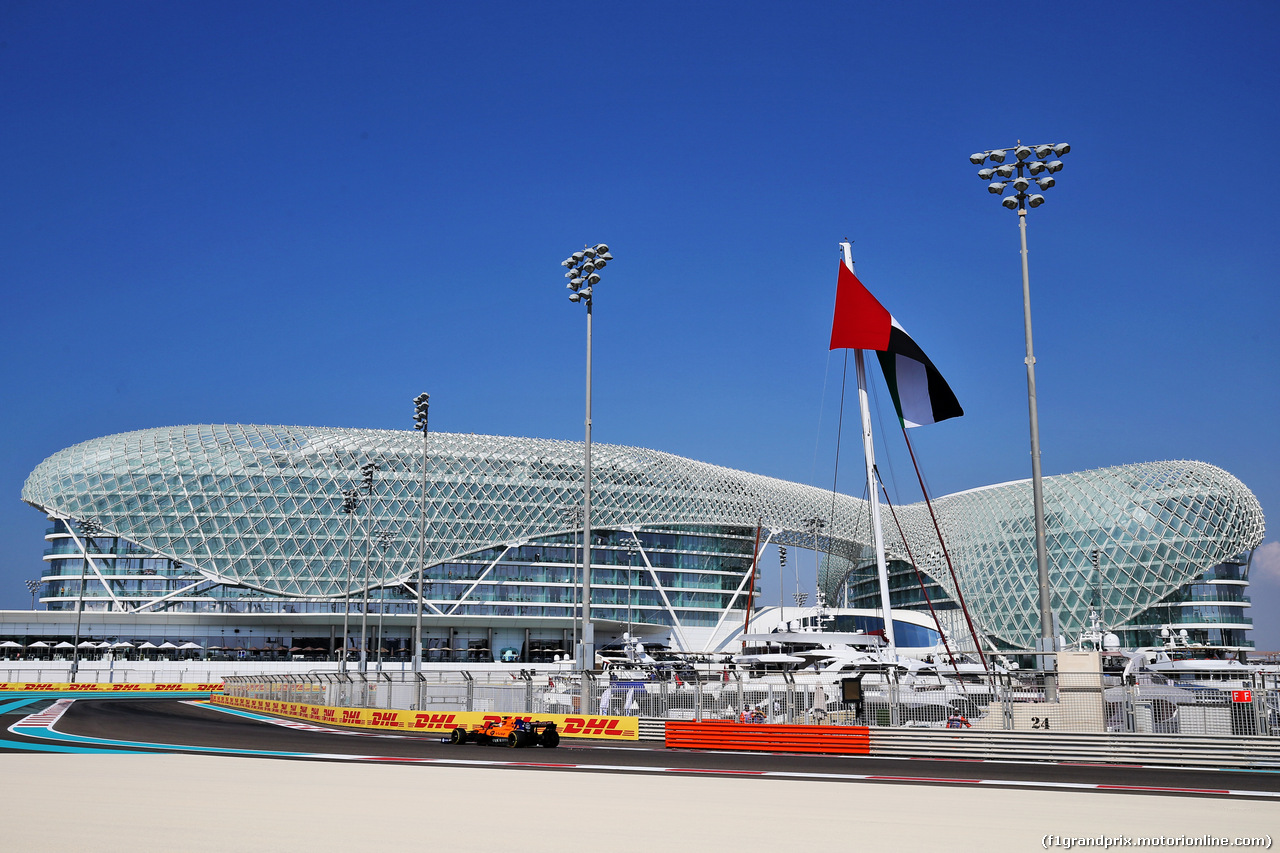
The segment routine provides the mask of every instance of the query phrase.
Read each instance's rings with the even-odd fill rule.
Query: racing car
[[[464,744],[470,742],[488,744],[505,742],[509,747],[518,748],[540,745],[551,749],[558,745],[560,738],[555,722],[530,721],[506,715],[500,721],[488,720],[470,730],[463,727],[457,727],[452,730],[449,741],[454,744]]]

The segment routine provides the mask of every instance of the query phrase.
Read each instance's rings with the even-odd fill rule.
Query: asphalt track
[[[59,752],[193,753],[298,760],[476,766],[535,772],[629,773],[771,779],[782,778],[851,783],[871,782],[913,785],[990,785],[1190,796],[1232,796],[1276,802],[1280,795],[1280,772],[1152,768],[1136,766],[1040,762],[967,761],[674,750],[644,743],[602,746],[595,742],[564,740],[558,749],[511,750],[501,746],[451,745],[438,736],[388,735],[315,726],[195,703],[164,699],[79,699],[70,703],[47,729],[38,729],[39,718],[11,731],[20,720],[51,705],[47,700],[0,703],[0,752],[54,751]]]

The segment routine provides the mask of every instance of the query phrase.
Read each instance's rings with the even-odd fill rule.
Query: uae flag
[[[876,350],[900,422],[905,427],[916,427],[963,415],[963,411],[951,389],[930,360],[896,320],[865,287],[844,262],[840,263],[830,349],[845,348]]]

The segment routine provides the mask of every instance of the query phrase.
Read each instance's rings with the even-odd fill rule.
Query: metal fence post
[[[1132,733],[1137,731],[1137,721],[1135,705],[1137,686],[1136,684],[1126,684],[1123,693],[1123,706],[1122,711],[1124,731],[1128,733]]]
[[[1006,683],[1001,685],[1000,692],[1000,705],[1002,717],[1002,726],[1004,730],[1014,730],[1014,718],[1011,704],[1012,698],[1010,694],[1012,687]]]
[[[526,670],[521,670],[521,676],[525,682],[525,704],[524,711],[527,713],[532,713],[534,709],[533,706],[533,687],[532,674]]]
[[[466,671],[461,671],[466,683],[466,689],[465,710],[471,713],[474,709],[474,681],[470,673]]]
[[[703,692],[701,678],[700,674],[695,674],[694,682],[695,694],[694,721],[698,722],[702,721]]]

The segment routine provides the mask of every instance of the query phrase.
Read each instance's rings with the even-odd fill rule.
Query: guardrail
[[[875,756],[919,757],[943,759],[996,759],[1030,761],[1072,761],[1207,768],[1280,768],[1280,739],[1259,737],[1204,737],[1143,734],[1091,734],[873,728],[870,737],[870,755]]]

